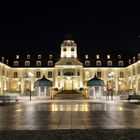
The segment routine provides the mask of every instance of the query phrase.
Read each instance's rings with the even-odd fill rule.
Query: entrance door
[[[73,87],[72,86],[73,83],[72,80],[65,80],[64,85],[64,90],[72,90]]]

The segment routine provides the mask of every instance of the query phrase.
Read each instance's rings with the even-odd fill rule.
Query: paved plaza
[[[101,101],[79,100],[53,100],[45,101],[41,100],[39,101],[35,100],[33,101],[26,101],[17,103],[13,102],[9,103],[0,103],[0,130],[48,130],[79,129],[83,130],[98,129],[139,129],[140,127],[140,105],[125,101],[126,102],[120,101]]]

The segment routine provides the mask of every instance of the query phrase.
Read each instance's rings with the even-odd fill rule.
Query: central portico
[[[77,47],[74,41],[72,40],[65,40],[61,45],[61,57],[59,61],[55,64],[55,87],[56,87],[60,89],[67,90],[75,90],[81,88],[79,87],[83,87],[83,79],[82,75],[83,71],[83,65],[77,58]]]

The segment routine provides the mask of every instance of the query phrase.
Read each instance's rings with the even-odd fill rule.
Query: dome
[[[36,87],[49,86],[51,87],[52,85],[52,81],[48,80],[44,75],[43,77],[35,82],[34,85]]]
[[[104,81],[96,77],[96,76],[95,74],[94,78],[93,78],[88,81],[87,82],[87,86],[105,86]]]

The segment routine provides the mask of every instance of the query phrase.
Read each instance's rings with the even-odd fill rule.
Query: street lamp
[[[34,75],[32,72],[28,72],[28,76],[32,78]],[[31,81],[30,83],[30,102],[31,100]]]

